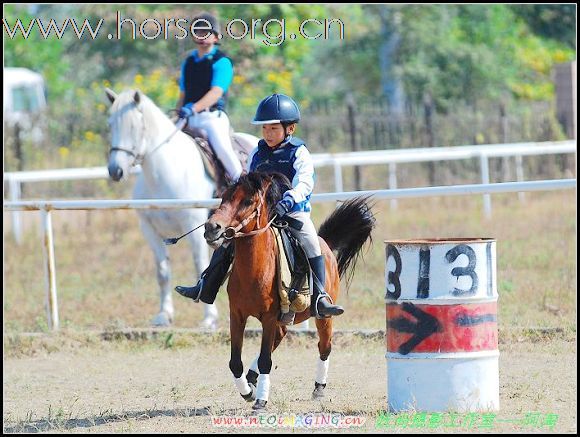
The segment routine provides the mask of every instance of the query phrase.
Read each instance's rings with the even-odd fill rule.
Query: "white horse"
[[[116,181],[127,178],[131,166],[141,164],[142,172],[138,175],[133,194],[133,199],[211,199],[214,191],[214,181],[206,174],[200,153],[193,140],[181,131],[176,132],[175,124],[141,91],[127,90],[118,95],[107,88],[105,93],[112,104],[109,121],[112,137],[108,166],[109,176]],[[142,231],[154,253],[160,294],[160,310],[151,323],[156,326],[168,326],[173,322],[174,310],[172,297],[171,274],[168,251],[163,239],[184,234],[208,219],[208,209],[190,209],[158,210],[145,209],[138,211]],[[198,277],[209,264],[208,247],[203,236],[203,227],[187,236],[191,249]],[[202,328],[216,329],[218,313],[215,304],[205,304]],[[254,137],[256,146],[258,139]]]

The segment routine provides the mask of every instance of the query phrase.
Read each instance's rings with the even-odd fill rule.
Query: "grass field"
[[[482,196],[400,200],[396,211],[390,210],[389,201],[378,201],[376,207],[377,227],[373,234],[373,243],[359,262],[349,291],[342,287],[340,302],[347,311],[335,321],[335,329],[384,329],[385,259],[384,239],[403,239],[457,237],[493,237],[497,239],[497,283],[499,295],[499,327],[559,327],[576,331],[576,204],[575,189],[560,192],[527,193],[525,203],[519,202],[516,193],[492,196],[493,216],[489,221],[482,216]],[[136,215],[132,210],[83,212],[71,211],[54,211],[53,217],[59,313],[62,328],[83,330],[113,327],[146,328],[159,307],[159,297],[152,255],[139,229]],[[14,243],[9,226],[4,227],[4,332],[42,332],[47,330],[46,313],[44,305],[46,291],[38,212],[26,212],[25,239],[20,247]],[[193,279],[193,265],[187,244],[183,242],[170,248],[173,276],[172,285],[189,284]],[[202,318],[202,308],[174,293],[176,312],[174,326],[181,328],[196,327]],[[227,329],[227,292],[218,294],[217,304],[222,316],[220,327]],[[313,219],[317,226],[332,210],[333,204],[316,204]],[[5,224],[11,218],[4,212]],[[257,327],[258,323],[250,322],[249,327]]]

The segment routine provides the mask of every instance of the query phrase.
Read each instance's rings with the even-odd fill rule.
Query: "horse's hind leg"
[[[319,350],[319,358],[317,362],[315,381],[315,387],[312,395],[313,399],[319,399],[325,396],[324,390],[326,386],[329,363],[329,356],[331,352],[332,328],[332,318],[326,319],[317,319],[316,324],[319,336],[318,348]]]
[[[155,326],[168,326],[172,323],[174,315],[174,309],[170,287],[171,271],[167,248],[162,239],[154,230],[146,218],[140,217],[140,222],[142,231],[154,253],[157,272],[157,279],[160,289],[160,310],[151,323]]]
[[[259,375],[258,362],[260,355],[259,353],[251,364],[246,375],[246,378],[249,384],[256,386],[257,384],[257,380]],[[277,348],[282,340],[286,334],[288,329],[286,325],[278,325],[272,349],[272,353]]]

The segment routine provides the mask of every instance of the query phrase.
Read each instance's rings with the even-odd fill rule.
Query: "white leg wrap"
[[[245,395],[249,394],[251,391],[251,389],[248,383],[244,374],[242,374],[242,376],[238,378],[234,378],[234,382],[240,394]]]
[[[259,353],[251,364],[249,368],[258,374],[260,373],[258,367],[258,365]]]
[[[204,302],[204,318],[208,318],[217,319],[218,315],[217,305],[213,304],[205,304]]]
[[[270,374],[260,374],[258,377],[258,383],[257,388],[256,399],[260,399],[268,402],[269,397],[270,387]]]
[[[315,381],[316,382],[320,384],[326,384],[327,382],[327,377],[329,365],[329,357],[324,361],[322,361],[318,356],[316,372]]]

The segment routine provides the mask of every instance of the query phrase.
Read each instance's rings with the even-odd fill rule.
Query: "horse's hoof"
[[[216,319],[212,317],[207,317],[202,320],[202,321],[199,326],[200,329],[203,330],[207,331],[214,332],[217,330],[217,319]]]
[[[312,394],[312,399],[317,400],[317,399],[321,399],[325,397],[325,392],[324,390],[326,386],[326,384],[320,384],[316,382],[315,383],[315,388]]]
[[[158,314],[155,317],[152,321],[152,325],[156,327],[166,327],[171,326],[173,319],[173,317],[168,313],[169,312],[163,311]]]
[[[261,412],[266,411],[266,407],[267,401],[261,399],[257,399],[252,407],[252,410],[256,412]]]
[[[251,402],[256,400],[256,386],[252,384],[249,384],[250,388],[251,388],[251,392],[246,395],[241,395],[247,402]]]

